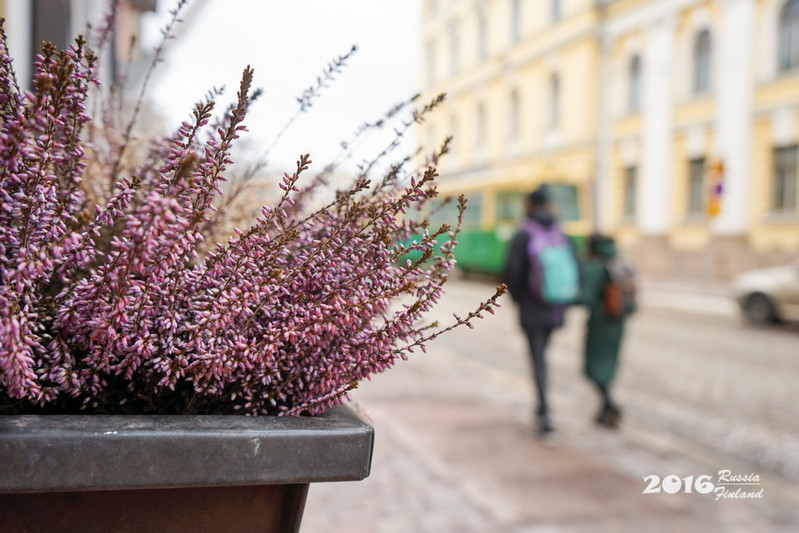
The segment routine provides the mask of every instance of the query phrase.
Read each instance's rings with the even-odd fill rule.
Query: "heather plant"
[[[350,185],[321,207],[311,208],[307,198],[325,183],[334,163],[313,174],[309,155],[303,155],[279,181],[280,195],[246,228],[220,240],[226,179],[234,173],[231,151],[245,129],[246,112],[259,92],[253,89],[253,70],[244,69],[234,104],[215,117],[215,90],[193,108],[192,119],[183,123],[174,134],[158,139],[135,164],[129,160],[132,122],[107,119],[114,106],[106,104],[97,122],[86,112],[96,81],[97,58],[82,37],[64,52],[47,44],[37,58],[32,91],[19,90],[3,31],[0,35],[0,368],[0,411],[7,413],[177,413],[316,414],[342,402],[359,381],[386,369],[443,333],[493,311],[504,288],[446,327],[423,320],[442,295],[442,288],[455,265],[454,250],[466,201],[460,197],[458,221],[432,229],[421,213],[436,196],[434,167],[406,172],[410,159],[394,164],[378,181],[370,178],[376,162],[396,146],[396,140],[372,162],[363,165]],[[440,102],[440,97],[413,113],[397,133],[398,137]],[[389,112],[390,117],[413,103],[411,99]],[[381,124],[373,123],[356,132],[356,137]],[[298,102],[304,107],[313,95],[305,93]]]

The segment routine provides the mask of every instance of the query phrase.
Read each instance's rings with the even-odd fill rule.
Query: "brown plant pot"
[[[66,415],[62,416],[2,416],[0,422],[0,529],[3,533],[32,532],[181,532],[298,532],[310,482],[362,480],[369,475],[374,429],[347,407],[338,407],[319,417],[147,416]]]

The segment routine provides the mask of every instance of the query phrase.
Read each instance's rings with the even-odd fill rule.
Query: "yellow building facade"
[[[634,263],[647,275],[701,279],[725,278],[754,266],[786,262],[799,255],[799,192],[797,166],[799,135],[799,0],[423,0],[422,87],[425,97],[446,91],[446,104],[419,129],[424,152],[431,153],[446,135],[454,135],[452,150],[439,164],[443,192],[471,195],[479,213],[470,222],[506,238],[507,200],[544,182],[558,188],[567,204],[564,228],[575,236],[598,230],[615,235]]]
[[[520,193],[539,183],[555,183],[574,186],[576,210],[564,224],[571,233],[584,234],[590,230],[592,202],[588,194],[596,165],[597,95],[582,92],[580,80],[598,76],[599,58],[594,34],[598,20],[591,0],[572,1],[567,11],[559,12],[546,2],[530,1],[484,0],[478,2],[437,0],[424,2],[422,81],[424,95],[447,92],[446,104],[422,126],[420,138],[426,152],[431,153],[447,134],[455,136],[450,151],[439,163],[442,193],[466,193],[480,216],[472,215],[471,221],[489,229],[508,221],[508,210],[518,213]],[[515,201],[514,207],[503,205],[509,197]]]

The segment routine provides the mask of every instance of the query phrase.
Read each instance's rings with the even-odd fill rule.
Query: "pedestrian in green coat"
[[[597,423],[614,428],[618,426],[621,414],[620,410],[611,397],[610,388],[617,371],[620,347],[624,333],[625,317],[634,311],[634,302],[632,297],[625,297],[624,310],[620,317],[609,315],[605,305],[605,291],[613,272],[624,267],[618,258],[615,243],[611,238],[596,234],[588,238],[589,258],[583,263],[579,303],[588,307],[589,313],[586,330],[585,343],[585,374],[596,386],[601,396],[601,407],[596,419]]]

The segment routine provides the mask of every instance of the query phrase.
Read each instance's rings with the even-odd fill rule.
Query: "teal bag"
[[[577,296],[579,292],[579,267],[569,240],[556,224],[549,227],[544,227],[535,221],[528,219],[525,228],[531,236],[528,247],[531,269],[531,278],[530,287],[533,293],[546,303],[555,304],[566,304],[572,302]]]

